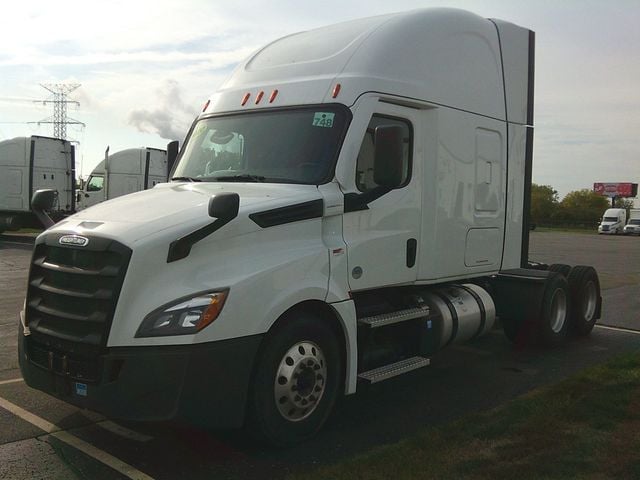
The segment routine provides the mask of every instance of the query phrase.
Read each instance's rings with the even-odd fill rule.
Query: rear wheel
[[[572,332],[579,336],[584,336],[589,334],[593,329],[599,315],[600,307],[600,286],[597,273],[593,267],[587,266],[576,266],[571,271],[568,278],[572,306],[572,310],[570,320]]]
[[[309,438],[319,430],[327,418],[335,402],[341,381],[340,355],[337,340],[332,330],[323,319],[304,312],[289,314],[283,326],[278,328],[267,337],[257,359],[249,407],[248,425],[254,435],[261,441],[278,446],[291,445]]]
[[[557,274],[549,277],[545,285],[545,289],[542,301],[541,310],[538,327],[538,337],[541,343],[546,346],[553,346],[562,342],[566,337],[569,325],[570,297],[569,286],[566,278],[563,275]]]

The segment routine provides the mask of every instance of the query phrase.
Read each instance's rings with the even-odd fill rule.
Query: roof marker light
[[[339,83],[334,86],[332,94],[332,98],[336,98],[340,92],[341,88],[341,83],[340,85]]]
[[[273,102],[278,94],[278,90],[276,89],[272,91],[269,99],[269,103],[273,103]]]
[[[264,95],[264,91],[260,91],[257,96],[255,102],[255,104],[258,104],[260,102]]]
[[[248,91],[244,96],[241,103],[241,106],[245,106],[248,101],[250,97],[250,93]]]
[[[202,111],[203,112],[205,112],[210,104],[211,100],[209,98],[204,105]]]

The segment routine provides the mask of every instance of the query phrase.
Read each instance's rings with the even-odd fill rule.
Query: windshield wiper
[[[171,180],[174,181],[182,181],[197,182],[201,182],[202,180],[198,178],[191,177],[185,176],[179,176],[177,177],[172,177]]]
[[[245,174],[235,174],[237,175],[219,176],[215,177],[215,181],[244,182],[246,181],[251,182],[264,182],[265,178],[264,176]]]

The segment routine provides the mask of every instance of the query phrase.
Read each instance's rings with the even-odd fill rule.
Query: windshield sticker
[[[335,114],[328,112],[315,112],[312,125],[319,127],[330,128],[333,126]]]

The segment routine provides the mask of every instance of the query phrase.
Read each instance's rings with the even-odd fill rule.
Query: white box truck
[[[623,230],[626,223],[626,210],[622,208],[610,208],[605,211],[598,227],[598,234],[610,234],[615,235],[623,233]]]
[[[0,142],[0,231],[15,230],[25,227],[41,227],[40,223],[31,210],[31,198],[34,192],[40,189],[50,189],[57,192],[57,199],[51,213],[57,220],[75,211],[75,148],[69,141],[39,136],[13,138]]]
[[[571,332],[586,336],[601,313],[599,279],[593,267],[531,264],[528,260],[528,219],[532,164],[534,32],[501,20],[485,19],[457,9],[427,9],[358,20],[288,36],[269,44],[241,63],[196,119],[180,151],[171,182],[94,206],[45,231],[36,241],[24,311],[20,314],[19,361],[27,385],[113,417],[141,420],[179,419],[218,429],[245,425],[257,436],[275,444],[292,444],[313,435],[326,419],[339,395],[355,393],[360,382],[377,382],[426,366],[439,349],[489,332],[498,316],[510,340],[558,344]]]
[[[623,233],[626,235],[640,235],[640,209],[630,209],[629,214],[629,219],[627,224],[624,228]]]
[[[108,147],[105,153],[105,158],[93,170],[78,195],[77,202],[77,210],[87,208],[103,201],[131,193],[152,188],[157,184],[167,181],[168,170],[167,151],[148,147],[126,149],[110,154]]]

